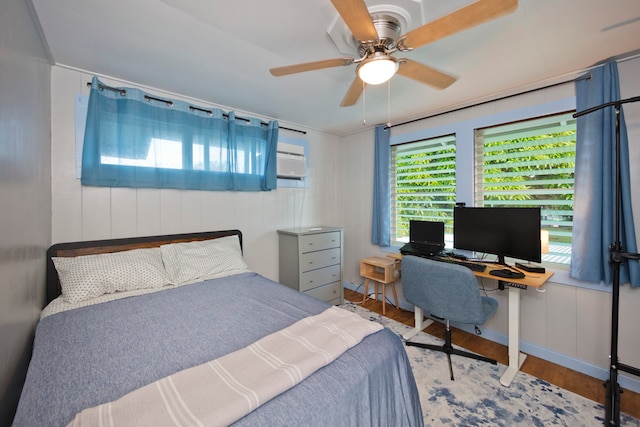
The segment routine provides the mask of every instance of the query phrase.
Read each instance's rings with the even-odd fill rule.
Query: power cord
[[[358,292],[359,289],[363,286],[364,286],[364,283],[359,283],[355,289],[354,288],[354,292]],[[356,302],[352,302],[355,304],[362,304],[362,301],[358,301]],[[369,297],[368,295],[367,298],[366,297],[365,301],[370,298]],[[355,284],[355,282],[350,282],[353,284]]]

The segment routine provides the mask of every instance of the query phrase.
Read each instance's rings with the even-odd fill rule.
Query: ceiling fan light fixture
[[[377,85],[388,81],[396,72],[398,68],[398,64],[395,58],[382,53],[377,52],[374,56],[365,60],[358,66],[357,71],[358,77],[367,84],[372,85]]]

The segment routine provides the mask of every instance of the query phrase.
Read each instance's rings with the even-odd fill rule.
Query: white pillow
[[[216,239],[170,244],[161,246],[162,256],[167,273],[172,284],[176,285],[200,279],[211,278],[228,271],[247,270],[248,266],[243,259],[238,236],[228,236]]]
[[[166,286],[170,283],[163,264],[160,248],[150,248],[148,249],[137,249],[113,253],[72,257],[52,257],[56,269],[60,280],[64,300],[71,303],[75,303],[119,291],[125,291]]]

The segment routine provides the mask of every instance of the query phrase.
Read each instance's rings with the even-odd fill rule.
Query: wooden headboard
[[[119,252],[133,249],[158,247],[166,244],[215,239],[217,238],[237,235],[239,239],[241,249],[242,247],[242,233],[238,230],[224,230],[222,231],[215,231],[180,234],[152,236],[103,240],[60,243],[52,245],[47,251],[46,285],[47,289],[47,304],[57,297],[61,294],[61,288],[57,272],[51,258],[54,257],[71,257],[107,253]]]

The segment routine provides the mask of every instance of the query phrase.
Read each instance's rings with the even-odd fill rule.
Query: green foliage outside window
[[[542,228],[550,231],[551,242],[562,243],[570,243],[572,230],[576,131],[563,132],[518,139],[493,142],[485,144],[481,176],[476,176],[482,180],[476,191],[476,203],[480,206],[540,206],[542,210]]]

